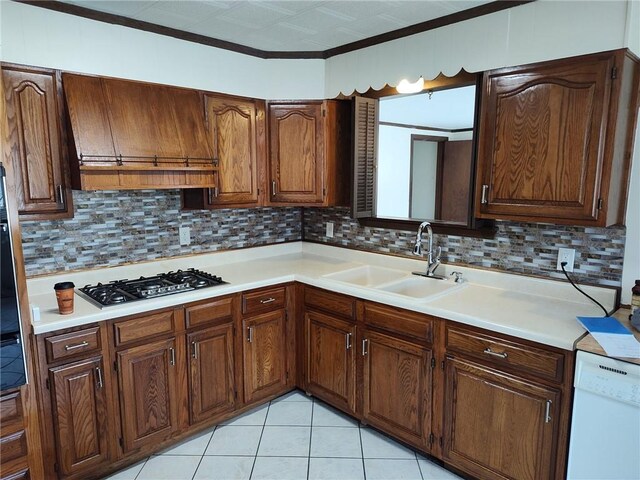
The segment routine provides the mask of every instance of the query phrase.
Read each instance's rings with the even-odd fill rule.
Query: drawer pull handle
[[[351,339],[352,335],[351,333],[347,333],[346,336],[346,350],[352,349],[351,348],[352,344],[351,343]]]
[[[197,359],[198,357],[198,343],[194,341],[194,342],[191,343],[192,349],[192,357],[193,359]]]
[[[488,193],[489,185],[485,184],[483,186],[482,184],[481,197],[481,204],[488,204]]]
[[[276,299],[272,297],[269,298],[261,300],[260,301],[261,304],[268,304],[276,301]]]
[[[96,367],[97,381],[97,387],[101,389],[102,387],[103,389],[103,381],[102,372],[100,367]]]
[[[89,343],[86,341],[81,342],[81,343],[73,345],[65,345],[65,347],[64,347],[66,351],[71,351],[79,348],[83,348],[89,346]]]
[[[253,327],[248,327],[248,337],[247,339],[249,343],[252,343],[253,339]]]
[[[172,347],[169,348],[170,356],[170,365],[175,366],[176,362],[175,353],[175,349]]]
[[[274,179],[272,182],[272,197],[275,197],[277,193],[276,188],[276,182]]]
[[[58,203],[62,205],[62,207],[65,207],[65,196],[64,189],[62,185],[57,185],[57,189]]]
[[[506,352],[496,352],[492,351],[490,347],[487,347],[484,351],[484,353],[490,355],[504,359],[505,359],[508,357],[508,353]]]
[[[362,356],[366,356],[368,353],[368,344],[369,340],[367,339],[363,339],[362,342]]]
[[[545,423],[550,423],[552,419],[551,416],[551,406],[552,402],[551,400],[547,400],[546,402],[545,415]]]

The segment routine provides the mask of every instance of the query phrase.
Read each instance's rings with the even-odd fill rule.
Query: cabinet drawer
[[[233,297],[228,297],[212,301],[185,307],[186,324],[187,328],[195,327],[207,324],[214,325],[225,322],[231,319],[233,310]]]
[[[346,296],[314,288],[305,288],[304,297],[304,301],[306,306],[336,314],[350,318],[354,318],[354,314],[355,300]]]
[[[100,327],[94,327],[49,337],[45,339],[45,344],[47,359],[49,363],[62,359],[93,354],[101,349]]]
[[[278,287],[274,288],[266,289],[243,294],[242,299],[242,310],[243,314],[250,314],[274,310],[276,310],[284,307],[286,298],[285,287]]]
[[[17,392],[13,392],[0,397],[0,416],[1,422],[0,427],[0,431],[6,431],[14,425],[22,422],[22,403],[20,393],[18,390]]]
[[[114,329],[116,346],[120,346],[126,344],[161,335],[167,335],[172,334],[174,330],[175,319],[174,310],[160,312],[143,317],[139,317],[128,320],[114,323]]]
[[[492,363],[531,373],[535,375],[562,382],[564,359],[562,354],[541,349],[492,336],[448,326],[446,332],[446,346],[447,352],[458,352],[466,356],[470,356],[492,362]]]
[[[26,456],[27,452],[26,435],[24,430],[22,430],[4,437],[0,438],[0,457],[3,463]]]
[[[402,309],[370,303],[365,303],[365,321],[366,325],[379,328],[388,331],[414,337],[421,340],[425,340],[430,343],[433,341],[433,326],[434,318],[430,316],[409,311]]]

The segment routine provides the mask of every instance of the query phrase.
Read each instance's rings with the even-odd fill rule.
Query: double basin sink
[[[367,265],[354,268],[326,275],[325,278],[362,287],[370,288],[381,292],[424,301],[430,300],[459,289],[464,288],[465,283],[456,283],[449,279],[426,278],[421,276],[413,275],[409,272]]]

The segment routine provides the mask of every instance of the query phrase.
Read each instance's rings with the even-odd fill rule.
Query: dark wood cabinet
[[[637,119],[639,69],[637,61],[621,50],[525,66],[506,68],[485,73],[478,151],[478,171],[476,179],[476,213],[478,217],[586,225],[606,226],[624,221],[633,133]]]
[[[49,373],[57,450],[57,463],[61,474],[67,476],[92,469],[108,461],[108,431],[106,423],[107,415],[107,397],[102,357],[96,357],[49,369]]]
[[[326,206],[347,205],[349,201],[349,193],[351,110],[349,102],[333,101],[311,101],[307,102],[273,102],[268,104],[269,138],[269,158],[268,177],[269,199],[272,204],[321,205]]]
[[[306,348],[306,377],[305,388],[309,392],[347,412],[356,413],[356,327],[354,323],[346,320],[311,310],[307,310],[305,314]]]
[[[244,347],[243,355],[244,371],[244,396],[245,403],[251,403],[286,390],[287,384],[286,359],[286,312],[281,309],[248,318],[243,321]]]
[[[126,454],[138,448],[159,443],[169,438],[177,428],[178,420],[178,401],[176,371],[177,356],[175,338],[168,338],[117,352],[117,364],[119,383],[120,405],[123,449]]]
[[[432,352],[425,347],[395,337],[364,328],[360,346],[363,365],[363,404],[362,417],[368,423],[400,439],[425,449],[428,447],[429,435],[431,431],[431,399],[432,383],[430,367]]]
[[[68,158],[61,114],[63,107],[59,71],[4,64],[2,68],[2,72],[9,130],[8,140],[14,169],[14,180],[17,206],[20,215],[29,220],[69,218],[73,216],[73,209],[68,168]]]
[[[480,478],[487,479],[515,478],[525,480],[554,478],[555,457],[558,449],[557,436],[560,401],[560,393],[556,389],[463,359],[447,357],[446,368],[444,460]]]
[[[226,324],[204,329],[187,335],[187,343],[190,351],[189,372],[191,423],[197,423],[219,414],[234,410],[235,402],[234,344],[233,323]]]

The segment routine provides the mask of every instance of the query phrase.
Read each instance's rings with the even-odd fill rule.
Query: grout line
[[[135,480],[139,477],[141,473],[144,468],[144,467],[151,457],[152,456],[150,456],[146,458],[142,467],[138,473],[136,475],[134,479]]]
[[[420,464],[418,460],[417,453],[417,451],[416,450],[415,455],[416,461],[418,465],[419,471],[422,479],[424,480],[424,475],[421,468]]]
[[[267,407],[267,410],[263,424],[260,436],[253,463],[250,474],[250,479],[253,475],[253,474],[255,467],[256,462],[258,457],[258,453],[262,439],[262,438],[266,424],[269,413],[270,408],[273,401],[274,400],[270,401]]]
[[[312,407],[311,414],[310,424],[309,445],[307,461],[307,480],[309,480],[310,470],[311,449],[312,445],[313,423],[313,418],[315,406],[315,401],[312,397],[312,404],[311,402]]]
[[[361,448],[362,462],[363,470],[363,474],[364,480],[366,480],[366,471],[364,454],[362,438],[362,427],[360,421],[358,424],[358,431],[360,440]]]
[[[211,433],[210,437],[198,463],[198,464],[193,474],[192,479],[193,480],[194,480],[204,458],[210,444],[213,438],[213,434],[214,434],[218,427],[218,425],[215,425]]]

